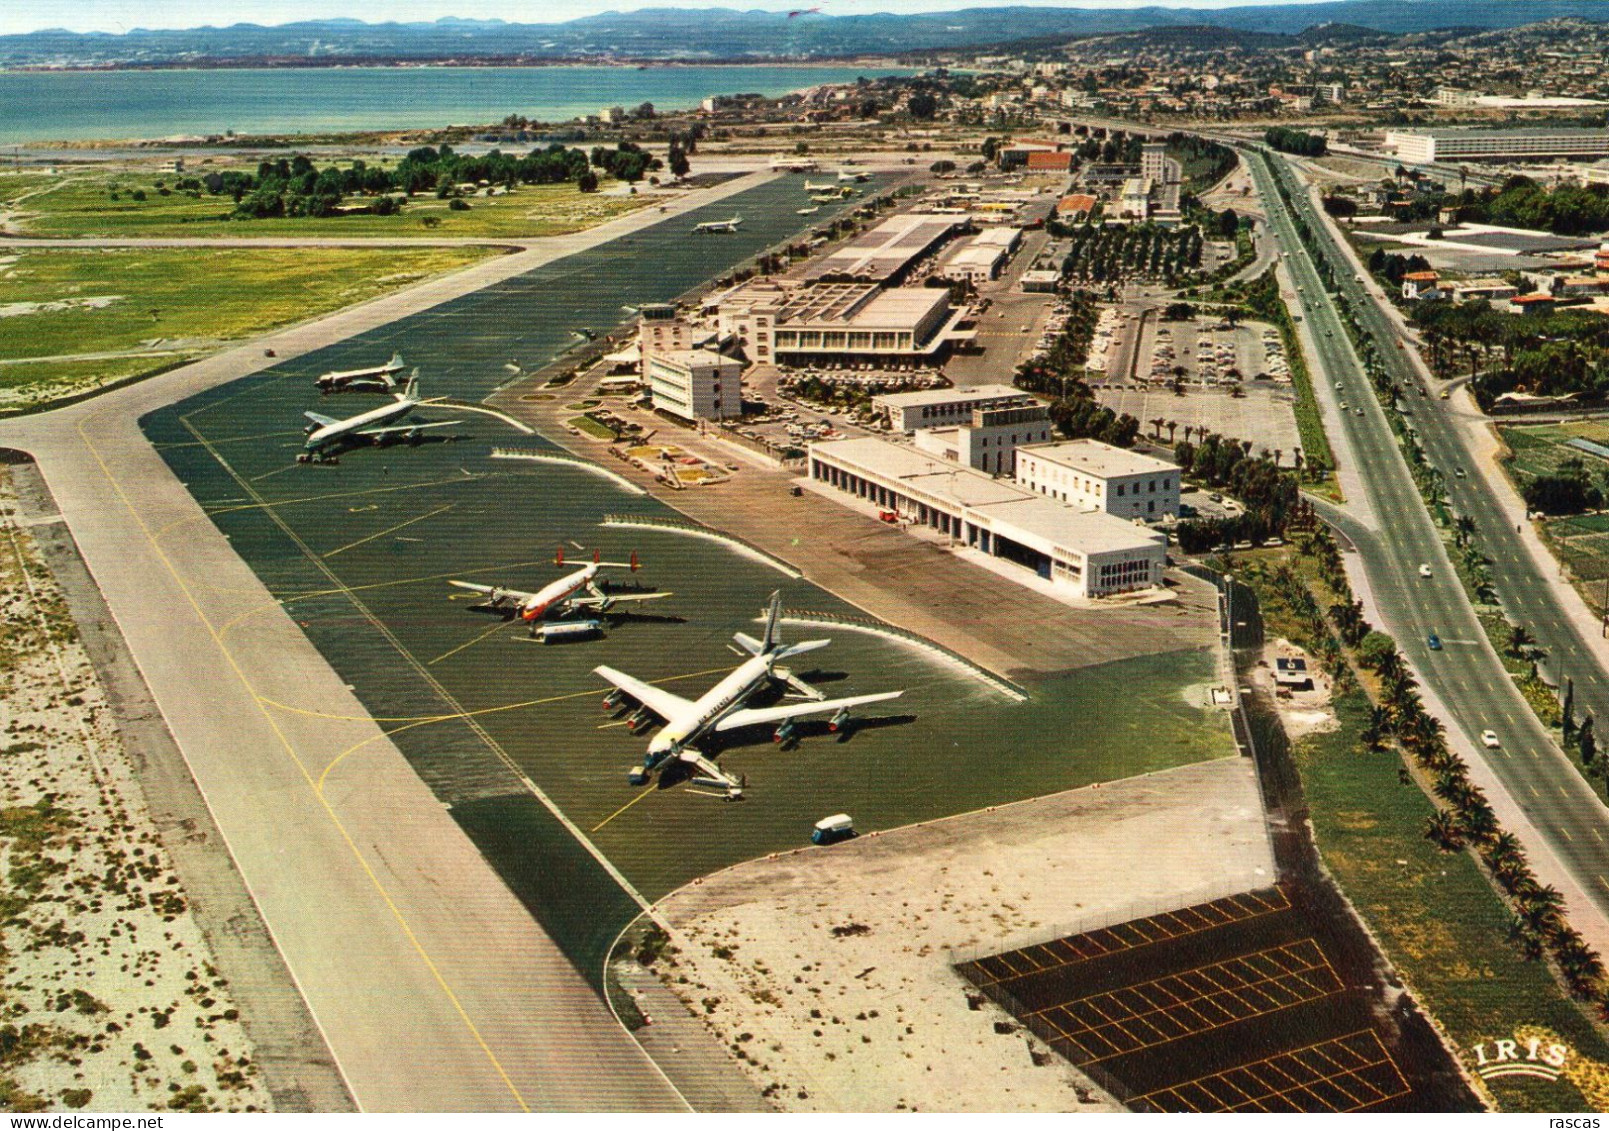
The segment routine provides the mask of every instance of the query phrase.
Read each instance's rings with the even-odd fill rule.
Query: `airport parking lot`
[[[1229,896],[970,962],[960,972],[1057,1051],[1140,1112],[1318,1112],[1466,1110],[1471,1100],[1446,1069],[1445,1055],[1426,1032],[1397,1028],[1387,1017],[1378,972],[1294,890],[1284,885]]]

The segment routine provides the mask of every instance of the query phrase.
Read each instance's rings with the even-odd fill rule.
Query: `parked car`
[[[1433,577],[1432,568],[1428,563],[1421,563],[1418,570],[1420,577],[1427,579]]]
[[[1484,746],[1491,749],[1499,749],[1501,744],[1495,732],[1490,729],[1486,729],[1481,732],[1481,740]]]
[[[1442,645],[1439,637],[1436,633],[1432,632],[1428,634],[1427,643],[1430,650],[1437,651],[1442,650]]]

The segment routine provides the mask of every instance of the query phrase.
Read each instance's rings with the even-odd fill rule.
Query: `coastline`
[[[843,60],[707,62],[624,60],[405,60],[289,60],[221,65],[204,62],[0,68],[0,100],[24,107],[37,103],[66,103],[43,122],[29,115],[13,124],[0,123],[0,148],[242,144],[251,139],[352,138],[357,136],[494,129],[503,116],[515,111],[547,128],[564,128],[609,106],[651,101],[661,113],[691,113],[705,97],[735,94],[752,85],[767,100],[787,97],[820,86],[854,82],[857,78],[912,74],[919,70],[872,56]],[[107,105],[122,106],[121,117],[107,114]],[[410,121],[394,120],[404,105]],[[271,118],[261,107],[275,105]]]

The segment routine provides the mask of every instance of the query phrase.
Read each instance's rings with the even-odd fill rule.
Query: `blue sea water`
[[[495,122],[512,113],[546,121],[561,121],[614,106],[633,107],[647,100],[660,109],[687,109],[712,95],[752,92],[773,96],[817,85],[899,72],[897,68],[773,66],[686,66],[637,68],[574,65],[518,68],[398,67],[223,70],[0,72],[0,144],[87,139],[156,139],[179,135],[238,133],[292,133],[434,127]]]

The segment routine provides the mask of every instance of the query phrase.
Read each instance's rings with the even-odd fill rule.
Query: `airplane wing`
[[[655,600],[673,595],[669,590],[643,593],[627,593],[608,595],[602,598],[590,595],[570,597],[569,604],[579,608],[594,608],[626,602]]]
[[[372,438],[396,434],[410,433],[424,429],[445,427],[460,424],[458,420],[406,424],[359,430],[354,435],[366,438]]]
[[[832,712],[865,704],[890,700],[900,697],[905,692],[895,691],[812,702],[785,704],[767,708],[741,709],[723,717],[714,726],[715,731],[724,731],[751,725],[775,723],[798,717]]]
[[[451,580],[449,584],[456,587],[485,595],[506,599],[512,599],[521,604],[525,604],[533,598],[534,594],[527,593],[499,586],[492,586],[455,580]]]
[[[338,419],[312,411],[306,411],[303,416],[318,426],[325,427],[341,423]]]
[[[745,633],[739,632],[734,634],[734,641],[751,655],[760,655],[763,646],[760,641]]]
[[[593,672],[598,675],[664,719],[669,719],[693,706],[692,702],[674,694],[644,682],[607,666],[598,666]]]

